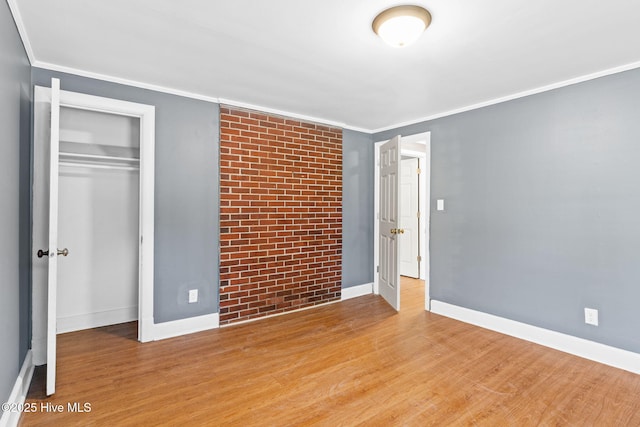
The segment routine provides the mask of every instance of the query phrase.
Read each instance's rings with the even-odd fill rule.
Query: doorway
[[[417,243],[412,248],[414,255],[399,254],[397,261],[400,273],[408,277],[412,276],[416,279],[412,284],[424,283],[424,310],[430,310],[429,284],[429,229],[430,207],[430,132],[401,136],[400,147],[401,164],[404,160],[410,160],[407,164],[419,164],[419,173],[417,177],[418,194],[415,199],[403,200],[399,197],[398,206],[399,211],[400,227],[404,232],[399,236],[399,252],[408,245],[407,241],[412,240]],[[387,141],[375,142],[374,168],[375,174],[374,183],[374,235],[380,236],[379,222],[380,214],[380,149]],[[379,295],[380,291],[379,273],[380,239],[376,237],[374,241],[374,293]],[[405,216],[403,211],[407,209],[415,210],[416,205],[419,211],[414,213],[417,225],[417,233],[406,230],[416,225],[406,227],[402,222]],[[401,261],[402,256],[407,263],[415,256],[415,262],[413,272],[409,274],[402,268]],[[404,177],[400,176],[401,185]],[[400,299],[404,293],[399,292]]]
[[[139,145],[140,139],[139,118],[65,107],[60,108],[60,135],[58,213],[58,237],[60,244],[72,251],[58,264],[57,334],[138,320],[139,186]]]
[[[34,115],[33,217],[33,238],[32,347],[35,365],[47,364],[47,393],[52,394],[55,389],[55,364],[56,332],[80,328],[113,321],[99,318],[105,314],[99,307],[88,317],[76,316],[71,324],[58,323],[59,305],[62,310],[77,307],[79,301],[61,301],[58,296],[82,299],[84,279],[76,280],[75,288],[59,288],[57,282],[59,273],[68,278],[70,265],[61,265],[76,254],[77,269],[88,269],[87,264],[101,258],[114,261],[110,275],[123,273],[133,286],[126,298],[136,304],[123,307],[124,312],[106,314],[113,316],[133,317],[138,320],[138,339],[143,342],[153,340],[153,276],[155,108],[151,106],[59,90],[59,80],[53,79],[51,88],[35,86]],[[118,234],[128,236],[127,247],[94,241],[97,235],[114,231],[114,223]],[[102,297],[80,303],[90,306],[104,304]],[[121,250],[130,257],[124,266],[115,251]],[[98,218],[111,221],[109,226],[99,223],[79,224],[78,221],[92,222]],[[114,143],[114,132],[122,134],[125,144]],[[123,216],[110,210],[122,210],[123,203],[129,206]],[[78,248],[64,247],[70,242],[78,243]],[[82,219],[74,218],[78,213],[83,213]],[[58,233],[63,240],[58,247]],[[49,388],[50,371],[53,387]],[[130,141],[136,141],[137,147],[131,146]],[[85,127],[91,122],[92,131]]]
[[[416,279],[420,277],[420,266],[422,261],[420,243],[420,228],[421,224],[419,203],[421,198],[419,180],[421,172],[420,165],[420,158],[413,157],[403,154],[400,163],[400,187],[399,200],[401,216],[400,217],[400,228],[404,230],[402,237],[399,241],[399,268],[401,276],[410,277]]]

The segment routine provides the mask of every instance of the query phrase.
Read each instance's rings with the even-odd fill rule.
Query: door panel
[[[380,153],[380,205],[379,209],[380,215],[379,224],[380,242],[380,255],[379,264],[380,268],[379,281],[380,294],[394,309],[399,310],[400,306],[400,297],[398,261],[398,227],[399,207],[398,203],[399,183],[400,137],[398,136],[381,146]]]

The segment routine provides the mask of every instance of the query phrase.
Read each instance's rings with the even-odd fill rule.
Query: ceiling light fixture
[[[424,31],[431,24],[431,15],[428,10],[422,7],[413,5],[403,5],[390,8],[377,15],[372,24],[373,31],[383,39],[388,44],[395,47],[402,47],[407,46],[416,41]]]

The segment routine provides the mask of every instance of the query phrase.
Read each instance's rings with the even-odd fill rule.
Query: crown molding
[[[367,133],[371,133],[370,129],[366,129],[348,125],[344,123],[302,114],[287,111],[239,101],[208,96],[164,86],[146,83],[142,82],[89,71],[36,60],[31,62],[33,67],[71,74],[94,79],[146,89],[155,91],[208,102],[255,110],[267,113],[274,114],[331,126]]]
[[[83,77],[140,88],[168,94],[175,95],[198,100],[215,103],[219,103],[218,98],[172,88],[164,86],[146,83],[142,82],[89,71],[36,60],[32,65],[33,67],[71,74]]]
[[[31,62],[33,67],[72,74],[84,77],[146,89],[155,91],[214,103],[255,110],[288,117],[365,133],[372,135],[378,133],[445,117],[541,93],[564,87],[631,70],[640,68],[640,61],[608,69],[525,91],[451,110],[375,129],[370,129],[349,125],[345,123],[268,107],[230,99],[213,97],[163,86],[146,83],[59,65],[36,60]],[[11,2],[16,0],[7,0]]]
[[[640,61],[638,61],[578,77],[562,81],[498,98],[474,104],[456,109],[395,124],[376,129],[368,130],[373,134],[399,128],[445,117],[513,100],[576,84],[606,76],[615,74],[634,69],[640,68]]]
[[[451,110],[375,129],[370,129],[349,125],[345,123],[268,107],[230,99],[213,97],[163,86],[146,83],[59,65],[40,61],[31,61],[33,67],[68,73],[90,78],[116,83],[209,102],[265,112],[337,127],[364,133],[373,134],[437,119],[494,105],[572,85],[631,70],[640,68],[640,61],[627,64],[559,82],[525,91]],[[16,0],[7,0],[11,2]]]

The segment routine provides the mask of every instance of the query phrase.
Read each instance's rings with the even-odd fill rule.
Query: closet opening
[[[155,111],[153,106],[59,90],[60,82],[53,78],[51,88],[35,86],[34,117],[32,267],[32,352],[35,366],[47,364],[47,394],[55,393],[56,334],[138,320],[138,340],[144,343],[155,339],[155,324],[153,319]]]
[[[61,107],[60,112],[58,223],[58,241],[71,252],[58,266],[57,334],[105,326],[138,320],[139,234],[139,198],[140,118],[65,107]]]

